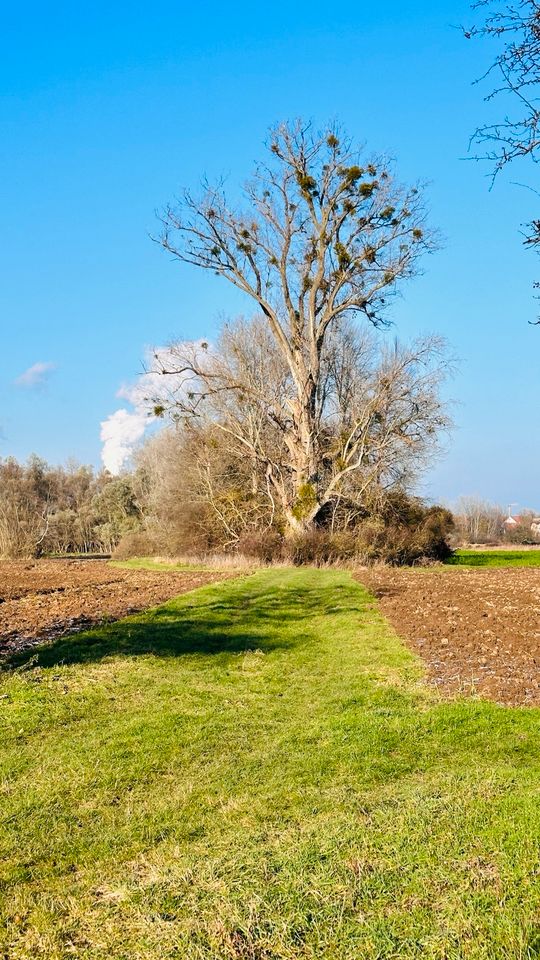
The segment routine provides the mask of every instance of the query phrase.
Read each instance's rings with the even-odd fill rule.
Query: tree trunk
[[[314,521],[321,508],[319,485],[319,477],[320,467],[317,443],[316,408],[316,388],[315,379],[310,375],[295,405],[294,416],[294,435],[290,439],[289,447],[293,469],[292,488],[292,502],[285,511],[288,525],[288,534],[292,536],[311,531],[315,525]]]

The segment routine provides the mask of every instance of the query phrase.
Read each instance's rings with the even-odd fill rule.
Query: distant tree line
[[[111,553],[123,536],[141,526],[141,518],[132,478],[128,476],[116,478],[104,471],[97,473],[90,467],[73,464],[57,467],[51,466],[37,456],[32,456],[24,465],[11,458],[0,460],[0,555],[7,557],[38,556],[43,554],[94,553]]]
[[[538,543],[539,538],[532,526],[538,515],[534,510],[527,508],[520,510],[516,524],[508,525],[505,522],[508,516],[507,512],[500,506],[478,497],[471,496],[460,498],[455,507],[454,513],[455,529],[454,537],[457,544],[488,544],[496,545],[505,543],[523,545]]]
[[[250,459],[235,457],[209,433],[195,434],[175,424],[162,430],[139,449],[133,471],[118,477],[75,464],[53,468],[34,455],[24,465],[11,458],[0,461],[0,555],[9,558],[76,554],[115,553],[119,558],[136,555],[199,556],[225,552],[239,553],[264,561],[281,560],[297,563],[324,562],[354,558],[368,560],[385,559],[393,563],[413,562],[421,558],[441,558],[448,553],[448,538],[453,517],[445,509],[425,506],[398,482],[382,485],[382,475],[363,491],[362,504],[352,496],[335,504],[313,530],[289,534],[286,518],[255,479]]]
[[[461,497],[452,513],[443,507],[426,505],[412,493],[415,472],[393,461],[391,471],[376,470],[361,491],[354,488],[334,501],[313,529],[290,534],[286,516],[268,496],[264,480],[249,457],[241,457],[220,441],[222,435],[205,426],[196,431],[178,422],[165,427],[139,447],[132,470],[119,477],[81,465],[50,466],[35,455],[22,465],[12,458],[0,460],[0,556],[11,558],[50,555],[88,554],[199,556],[228,552],[254,557],[262,561],[283,560],[297,563],[355,559],[366,562],[380,560],[398,564],[445,558],[452,544],[534,544],[540,538],[530,526],[537,515],[533,510],[520,509],[518,524],[505,526],[506,512],[500,507],[478,497]]]

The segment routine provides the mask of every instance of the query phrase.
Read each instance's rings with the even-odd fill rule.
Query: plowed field
[[[358,577],[378,598],[381,608],[397,632],[425,661],[431,682],[446,693],[474,693],[501,703],[540,705],[540,568],[463,569],[443,567],[428,570],[378,568],[359,572]]]
[[[225,574],[208,572],[163,572],[116,568],[103,561],[72,561],[41,560],[26,562],[22,561],[0,562],[0,658],[34,644],[93,626],[107,620],[114,620],[148,608],[197,587],[223,579]]]

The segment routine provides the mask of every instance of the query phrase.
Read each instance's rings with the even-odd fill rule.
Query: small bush
[[[299,566],[306,564],[320,565],[353,559],[357,552],[356,531],[342,531],[333,533],[322,529],[316,529],[302,534],[298,534],[283,542],[282,557],[285,561]]]
[[[112,555],[113,559],[121,561],[142,556],[155,556],[158,549],[156,542],[146,531],[139,531],[126,534],[120,541],[116,547]]]
[[[518,545],[527,545],[538,544],[538,540],[531,529],[532,518],[518,524],[515,526],[504,529],[503,541],[508,543]]]
[[[283,536],[277,531],[269,529],[261,531],[249,533],[240,538],[236,545],[235,550],[238,554],[247,558],[252,558],[264,564],[281,561],[283,553]]]
[[[400,565],[405,564],[413,564],[419,561],[442,561],[448,558],[452,552],[448,542],[448,536],[452,527],[452,520],[446,516],[447,511],[434,511],[416,526],[411,528],[400,526],[387,529],[381,549],[382,558],[387,562]]]

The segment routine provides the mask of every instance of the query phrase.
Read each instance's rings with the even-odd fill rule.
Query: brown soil
[[[0,658],[32,645],[99,624],[105,620],[114,620],[156,605],[182,593],[225,578],[226,574],[207,572],[166,572],[116,568],[102,561],[12,561],[0,562]]]
[[[425,661],[431,682],[446,694],[473,693],[506,704],[540,705],[540,568],[456,569],[442,567],[427,570],[376,568],[359,572],[358,579],[370,589],[379,600],[381,609],[396,630]]]

